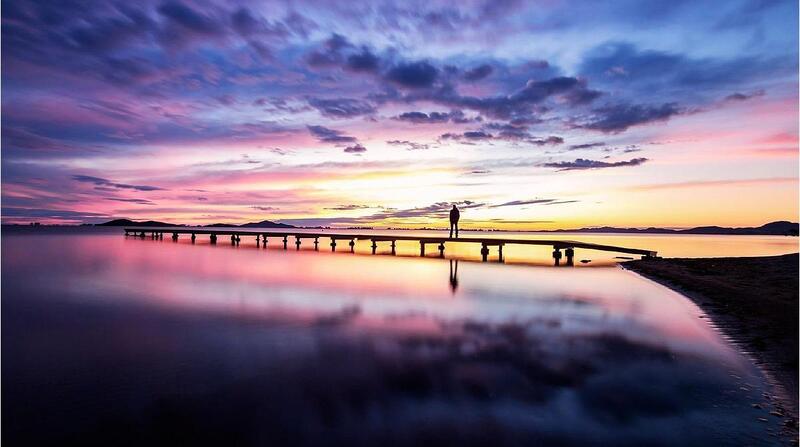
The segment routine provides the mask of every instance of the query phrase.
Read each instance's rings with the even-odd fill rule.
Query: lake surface
[[[264,249],[243,238],[240,246],[218,243],[160,240],[125,238],[119,229],[5,229],[2,235],[2,322],[3,436],[10,444],[169,445],[420,445],[778,445],[779,419],[771,416],[763,393],[771,393],[761,373],[711,327],[702,311],[682,296],[608,262],[614,256],[578,251],[576,259],[591,255],[593,268],[548,267],[549,250],[507,251],[508,264],[471,262],[479,257],[477,246],[448,244],[447,259],[418,258],[418,244],[400,245],[399,256],[370,255],[368,244],[356,246],[356,253],[316,251],[309,245],[284,251],[277,240]],[[597,235],[546,235],[554,237],[654,249],[667,256],[710,256],[784,253],[796,251],[797,239],[741,236],[616,236],[631,242],[610,241]]]

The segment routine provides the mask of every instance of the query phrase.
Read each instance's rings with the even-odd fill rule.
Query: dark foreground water
[[[618,267],[570,268],[489,264],[449,260],[258,248],[254,246],[126,239],[118,232],[4,232],[2,238],[2,436],[7,445],[425,445],[777,445],[778,418],[770,416],[763,394],[770,391],[760,373],[709,326],[704,314],[684,297]]]

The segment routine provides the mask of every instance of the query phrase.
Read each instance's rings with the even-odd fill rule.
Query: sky
[[[278,221],[298,225],[400,227],[446,226],[447,212],[454,203],[462,210],[462,227],[534,230],[608,225],[632,227],[755,226],[776,220],[798,220],[798,6],[796,1],[500,1],[261,1],[12,1],[2,3],[2,223],[92,224],[116,218],[196,224]]]

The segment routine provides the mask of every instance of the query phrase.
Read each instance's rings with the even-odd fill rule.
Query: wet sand
[[[798,387],[798,253],[779,256],[731,258],[700,258],[696,259],[680,258],[630,261],[623,264],[627,268],[666,285],[688,296],[707,312],[724,334],[746,350],[783,391],[787,415],[793,416],[788,424],[796,426]]]

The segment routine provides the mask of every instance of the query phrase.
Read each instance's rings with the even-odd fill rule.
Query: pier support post
[[[268,242],[267,235],[265,234],[263,235],[262,236],[263,244],[263,248],[267,249],[267,240]]]
[[[438,247],[439,251],[439,255],[440,257],[444,257],[444,253],[445,247],[444,242],[440,242],[439,246]]]
[[[177,242],[178,238],[179,237],[177,232],[173,232],[172,236],[172,240],[175,242]]]
[[[260,247],[260,236],[258,233],[256,236],[256,241],[257,247]]]
[[[333,252],[335,252],[336,248],[336,239],[331,238],[331,243],[330,244],[332,253]]]
[[[141,239],[144,239],[145,237],[145,233],[146,232],[142,231],[139,236],[140,236]]]
[[[236,235],[236,245],[239,245],[241,239],[239,235]]]
[[[350,249],[352,254],[353,252],[354,254],[354,249],[355,243],[354,239],[351,239],[349,243]]]
[[[192,244],[194,244],[196,240],[196,235],[197,234],[193,233],[191,235],[191,240]]]
[[[498,262],[502,263],[504,262],[503,253],[503,244],[499,244],[498,247]]]
[[[288,241],[288,237],[286,236],[284,236],[283,239],[283,247],[285,251],[287,248]]]
[[[372,254],[374,255],[376,253],[377,247],[377,243],[373,238],[372,243]]]
[[[486,243],[482,243],[481,256],[482,254],[482,261],[485,262],[488,260],[489,249]]]
[[[391,242],[391,254],[394,255],[396,254],[396,242],[397,241],[393,240]]]
[[[295,244],[296,246],[296,250],[299,250],[301,245],[301,238],[296,236],[296,240]]]
[[[420,241],[420,256],[423,257],[425,256],[425,243],[422,241]]]
[[[566,264],[568,266],[574,266],[574,249],[571,247],[565,248]]]
[[[562,255],[559,248],[554,246],[554,250],[552,254],[554,260],[554,264],[555,266],[559,266]]]
[[[217,240],[217,235],[215,234],[211,234],[210,237],[210,243],[212,244],[216,244]]]
[[[314,239],[314,250],[317,251],[318,251],[319,239],[320,238],[316,237]]]
[[[163,240],[163,232],[160,232],[159,235],[159,239],[162,240]]]
[[[236,243],[236,239],[235,235],[232,234],[231,237],[231,245],[235,245]]]

